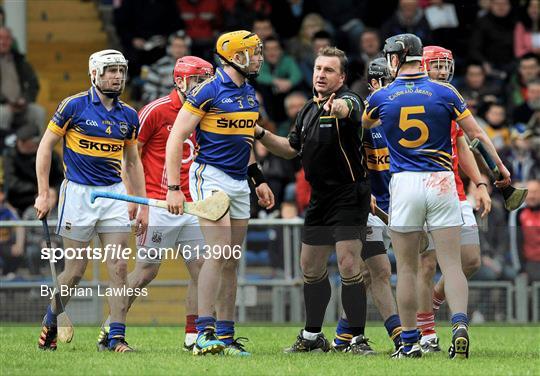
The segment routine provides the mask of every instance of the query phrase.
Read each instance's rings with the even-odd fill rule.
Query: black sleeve
[[[302,122],[303,116],[306,110],[311,104],[312,100],[309,100],[304,106],[298,113],[295,120],[294,124],[289,133],[288,138],[290,146],[296,150],[300,151],[302,147]]]
[[[338,98],[346,101],[350,111],[349,112],[348,118],[351,122],[356,123],[360,125],[364,108],[363,102],[358,95],[353,92],[347,92],[342,95]]]

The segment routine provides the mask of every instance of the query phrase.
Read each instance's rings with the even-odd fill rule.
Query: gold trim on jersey
[[[206,112],[194,106],[190,103],[186,101],[183,105],[182,108],[195,115],[202,118],[206,113]]]
[[[435,153],[440,154],[446,157],[451,160],[452,160],[452,155],[446,152],[440,150],[432,149],[418,149],[418,151],[422,152]]]
[[[69,102],[74,99],[77,98],[87,95],[88,95],[88,91],[83,91],[85,92],[81,92],[69,97],[65,98],[60,104],[56,112],[60,113],[61,114],[64,109]]]
[[[467,109],[463,112],[460,114],[458,110],[456,108],[455,111],[458,116],[456,119],[456,121],[459,121],[469,116],[470,115],[472,115],[469,109]]]
[[[445,152],[437,150],[429,149],[419,149],[418,152],[422,155],[429,158],[434,162],[445,168],[447,170],[452,171],[453,167],[452,156]]]
[[[47,128],[57,135],[61,137],[63,137],[66,133],[68,126],[73,118],[70,118],[65,122],[63,127],[61,127],[53,121],[51,120],[48,125]]]
[[[96,157],[114,159],[120,161],[122,160],[124,144],[124,140],[123,140],[85,135],[79,133],[74,130],[69,130],[65,136],[66,147],[77,154],[86,155]]]
[[[216,134],[231,135],[237,135],[254,136],[256,123],[259,117],[259,112],[246,111],[244,112],[236,112],[216,114],[208,113],[202,118],[199,126],[202,131]]]
[[[367,107],[365,111],[364,112],[362,118],[362,122],[365,119],[372,122],[373,121],[378,119],[376,119],[371,117],[371,114],[379,107],[373,107],[369,112]]]
[[[213,76],[207,79],[195,87],[190,93],[190,95],[196,96],[200,91],[201,89],[211,82],[216,79],[217,76]],[[219,73],[219,71],[215,72],[218,73]]]

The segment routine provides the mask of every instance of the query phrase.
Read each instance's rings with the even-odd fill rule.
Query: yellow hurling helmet
[[[219,37],[216,43],[216,53],[219,57],[245,76],[249,76],[252,77],[258,75],[258,71],[255,73],[251,73],[246,71],[249,67],[252,56],[257,53],[262,54],[262,42],[257,34],[244,30],[240,30],[238,31],[228,32]],[[234,58],[236,54],[243,54],[246,58],[244,64],[240,64],[237,60],[236,62]]]

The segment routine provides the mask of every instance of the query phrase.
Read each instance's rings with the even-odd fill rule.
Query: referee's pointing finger
[[[330,111],[332,109],[333,101],[335,97],[335,93],[333,93],[325,104],[324,106],[324,110],[326,111]]]

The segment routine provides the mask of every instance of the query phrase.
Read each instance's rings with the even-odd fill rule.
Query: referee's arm
[[[292,159],[298,155],[298,151],[292,147],[288,138],[275,135],[256,124],[255,134],[255,138],[259,141],[273,154],[277,156],[281,157],[285,159]]]

